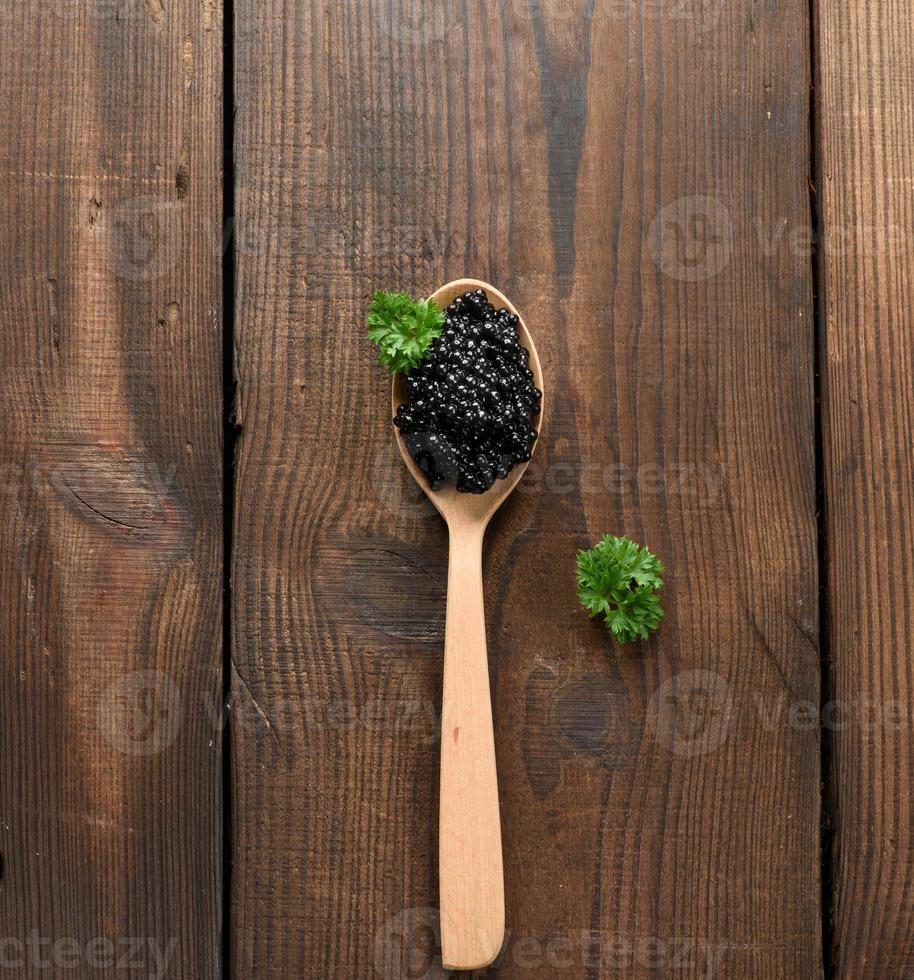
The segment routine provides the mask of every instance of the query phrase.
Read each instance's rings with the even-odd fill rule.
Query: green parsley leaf
[[[618,643],[622,644],[637,639],[645,640],[658,625],[663,616],[659,595],[664,569],[661,563],[648,549],[640,547],[628,538],[607,535],[591,549],[577,552],[577,594],[582,605],[591,617],[604,616],[604,625]]]
[[[367,317],[368,337],[379,346],[379,361],[393,373],[407,373],[419,364],[426,354],[432,341],[440,335],[444,321],[444,314],[433,300],[415,300],[403,292],[388,292],[376,291]]]

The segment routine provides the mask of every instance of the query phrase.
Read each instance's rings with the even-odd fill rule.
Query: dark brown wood
[[[221,499],[221,315],[220,272],[221,32],[216,8],[191,0],[127,3],[9,0],[0,12],[0,173],[4,208],[0,226],[0,465],[0,639],[2,742],[0,749],[0,928],[4,971],[17,976],[215,976],[219,968],[220,895]]]
[[[237,345],[240,423],[234,564],[233,969],[240,977],[435,977],[437,731],[446,561],[445,532],[398,459],[387,415],[388,384],[361,327],[372,289],[397,286],[422,294],[464,273],[493,281],[515,300],[537,340],[551,398],[544,439],[525,481],[494,520],[487,546],[488,627],[501,784],[509,934],[498,975],[604,977],[818,978],[821,970],[817,606],[811,262],[796,236],[808,229],[808,46],[805,2],[678,5],[526,3],[236,3],[238,212]],[[619,652],[576,605],[574,552],[609,530],[644,541],[667,562],[666,623],[651,643]]]
[[[910,663],[914,634],[910,584],[914,570],[914,475],[911,468],[914,343],[914,268],[911,261],[914,112],[911,96],[914,36],[909,7],[898,2],[874,6],[854,0],[841,4],[818,3],[820,176],[819,190],[825,237],[821,252],[823,428],[828,554],[829,638],[832,684],[827,722],[832,743],[835,798],[834,949],[836,976],[866,979],[914,976],[914,742],[911,713],[914,685]]]

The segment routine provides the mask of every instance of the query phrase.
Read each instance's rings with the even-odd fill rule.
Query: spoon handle
[[[442,713],[439,830],[439,869],[442,957],[445,968],[466,970],[486,966],[498,956],[504,937],[504,895],[500,819],[484,616],[482,569],[483,527],[472,525],[450,529],[450,538]]]

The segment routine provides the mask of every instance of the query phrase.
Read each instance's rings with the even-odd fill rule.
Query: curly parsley
[[[432,341],[440,335],[444,321],[444,314],[433,300],[415,300],[404,292],[388,292],[376,291],[367,317],[368,337],[379,346],[379,361],[393,373],[407,373],[423,359]]]
[[[582,605],[591,617],[604,616],[604,625],[611,633],[615,640],[621,644],[637,639],[645,640],[658,625],[663,616],[659,595],[662,585],[663,565],[648,549],[640,547],[628,538],[607,535],[590,550],[579,551],[577,555],[577,594]]]

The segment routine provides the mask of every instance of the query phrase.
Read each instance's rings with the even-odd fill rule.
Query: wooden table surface
[[[389,386],[363,331],[372,290],[399,287],[420,295],[464,274],[494,282],[514,300],[537,339],[550,402],[543,439],[522,485],[490,526],[484,563],[506,879],[507,939],[493,978],[914,978],[914,468],[914,98],[914,21],[902,0],[467,0],[227,0],[7,0],[0,9],[0,678],[0,975],[210,978],[436,978],[437,770],[447,533],[400,463],[388,423]],[[618,650],[577,605],[574,553],[607,532],[627,534],[655,550],[668,568],[663,626],[649,642]]]

